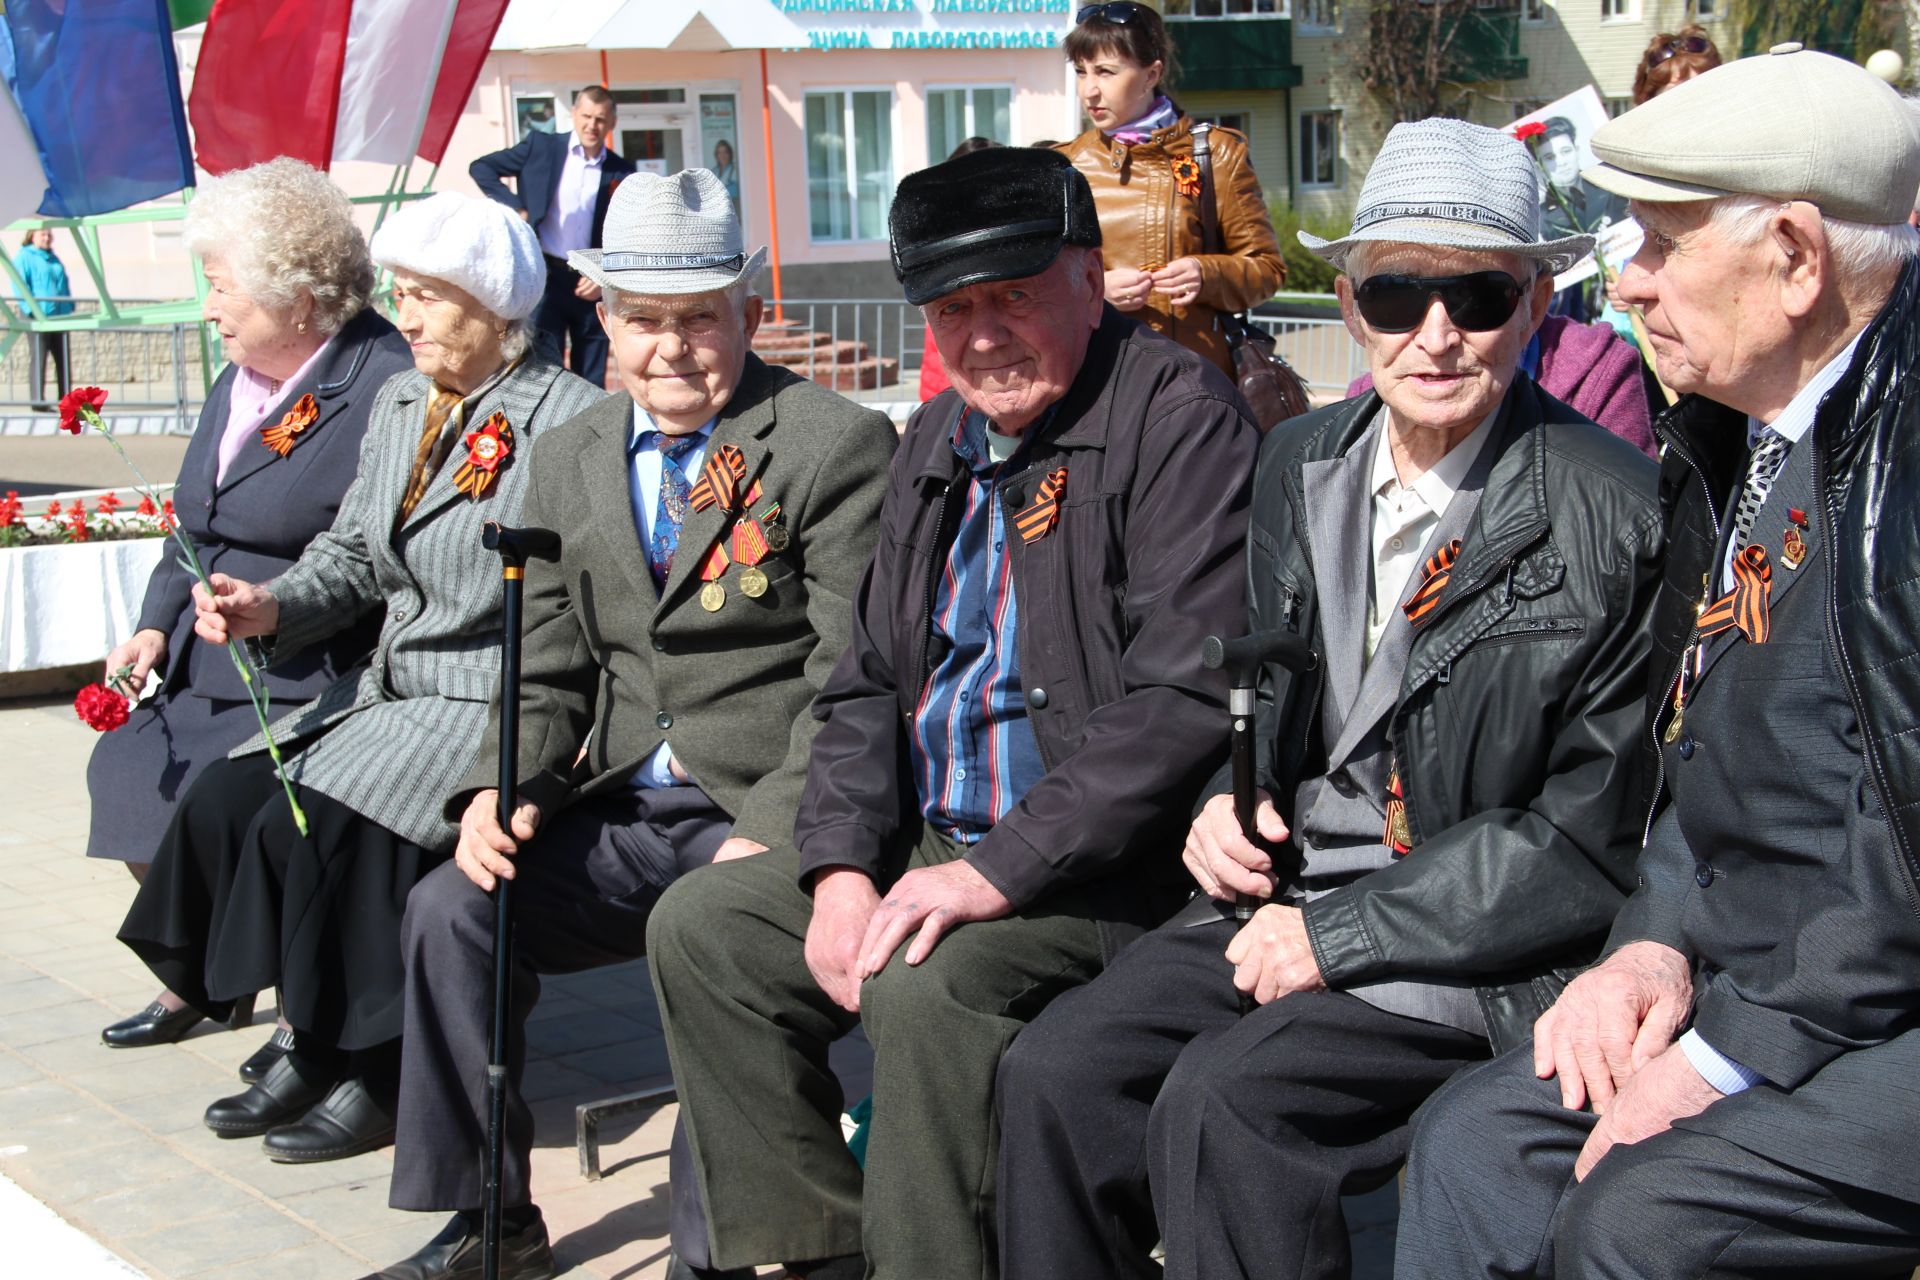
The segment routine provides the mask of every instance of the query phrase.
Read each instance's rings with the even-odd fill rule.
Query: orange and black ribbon
[[[1189,157],[1180,157],[1172,160],[1172,170],[1177,190],[1180,195],[1191,198],[1198,197],[1202,191],[1202,172],[1196,161]]]
[[[1402,607],[1410,623],[1418,628],[1431,614],[1450,579],[1451,570],[1458,557],[1462,544],[1461,539],[1455,539],[1434,553],[1424,567],[1422,584]]]
[[[1386,818],[1382,841],[1396,858],[1412,852],[1411,835],[1403,786],[1398,769],[1394,767],[1389,778],[1385,810]]]
[[[702,469],[702,477],[689,494],[690,506],[696,510],[703,510],[717,503],[723,511],[732,512],[737,506],[739,482],[746,477],[747,465],[744,453],[734,445],[724,444],[708,455]]]
[[[1060,501],[1063,497],[1067,478],[1067,469],[1063,467],[1054,470],[1042,481],[1029,505],[1015,515],[1014,524],[1024,543],[1032,544],[1051,533],[1058,524],[1060,517]]]
[[[316,421],[319,415],[317,404],[311,394],[303,394],[293,407],[275,425],[261,428],[261,437],[264,444],[282,457],[286,457],[295,445],[297,437]]]
[[[478,430],[468,433],[464,439],[470,453],[453,476],[454,488],[476,501],[483,497],[497,478],[499,470],[513,453],[514,434],[503,412],[496,411],[489,416]]]
[[[1752,644],[1766,644],[1770,631],[1771,566],[1765,546],[1751,542],[1733,560],[1734,589],[1707,607],[1698,620],[1699,635],[1702,639],[1716,635],[1730,628],[1738,629]]]

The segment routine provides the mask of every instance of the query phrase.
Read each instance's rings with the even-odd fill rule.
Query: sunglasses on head
[[[1711,45],[1705,37],[1697,36],[1688,36],[1668,41],[1648,56],[1648,67],[1655,67],[1681,53],[1696,54],[1705,54]]]
[[[1078,9],[1075,20],[1076,24],[1083,24],[1096,17],[1115,24],[1126,24],[1137,16],[1142,6],[1127,0],[1114,0],[1108,3],[1088,4]]]
[[[1499,329],[1513,316],[1524,293],[1521,283],[1504,271],[1484,271],[1452,276],[1428,277],[1388,274],[1370,276],[1354,290],[1357,309],[1372,329],[1391,334],[1409,333],[1423,324],[1434,296],[1441,300],[1452,323],[1460,329],[1477,333]]]

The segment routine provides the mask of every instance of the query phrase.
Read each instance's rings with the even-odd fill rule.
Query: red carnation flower
[[[91,411],[96,417],[107,398],[107,393],[102,387],[76,387],[60,399],[59,406],[59,429],[78,435],[82,433],[88,424],[83,416],[83,411]]]
[[[1531,138],[1541,136],[1546,133],[1546,125],[1538,121],[1533,121],[1516,126],[1513,132],[1515,138],[1524,142]]]
[[[104,732],[115,730],[126,724],[129,718],[129,702],[125,697],[97,683],[84,687],[76,696],[74,706],[79,719],[97,731]]]

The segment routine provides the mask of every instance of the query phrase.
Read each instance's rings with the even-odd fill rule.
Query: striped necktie
[[[1756,520],[1774,484],[1791,445],[1787,438],[1770,429],[1765,429],[1753,446],[1743,488],[1736,508],[1733,550],[1736,554],[1748,544]]]

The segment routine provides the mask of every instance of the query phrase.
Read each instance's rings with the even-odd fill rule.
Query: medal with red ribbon
[[[260,434],[263,443],[281,457],[286,457],[297,443],[297,439],[319,416],[318,406],[311,394],[303,394],[293,407],[275,425],[263,427]]]
[[[697,577],[706,585],[701,594],[702,603],[710,611],[716,611],[724,605],[724,590],[718,583],[731,563],[738,562],[742,567],[738,585],[742,593],[752,599],[765,595],[771,582],[759,565],[775,548],[770,528],[778,528],[780,545],[786,545],[785,531],[775,524],[781,512],[781,504],[776,501],[768,504],[755,515],[742,515],[708,552]],[[745,493],[744,506],[750,510],[759,504],[763,496],[761,483],[757,479]],[[717,485],[708,491],[706,505],[714,505],[718,489]],[[734,484],[744,476],[744,462],[742,458],[739,472],[733,475]],[[699,505],[697,488],[693,504]]]
[[[1382,840],[1396,858],[1412,852],[1411,835],[1402,781],[1396,764],[1390,774],[1387,788],[1386,817]]]
[[[495,410],[478,429],[464,436],[469,455],[454,474],[453,483],[456,489],[476,501],[483,497],[498,477],[498,472],[512,454],[514,436],[505,414]]]

